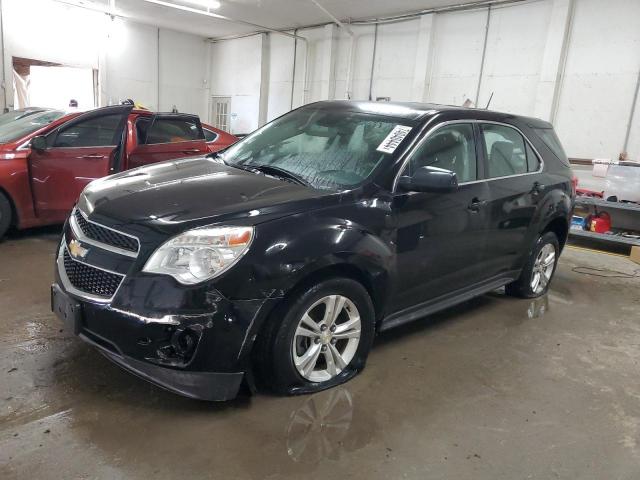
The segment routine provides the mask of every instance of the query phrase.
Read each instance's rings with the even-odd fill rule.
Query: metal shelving
[[[640,239],[635,239],[631,238],[623,237],[619,235],[603,234],[579,229],[570,229],[569,233],[571,236],[587,238],[602,241],[623,245],[640,246]]]
[[[636,204],[629,203],[615,202],[607,201],[602,199],[590,197],[576,197],[576,205],[583,206],[594,206],[609,209],[624,210],[638,212],[640,213],[640,205]]]

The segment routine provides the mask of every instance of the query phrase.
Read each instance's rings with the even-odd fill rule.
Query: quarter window
[[[120,130],[118,127],[122,119],[122,114],[112,114],[93,118],[76,123],[60,131],[53,140],[53,147],[67,148],[78,147],[88,147],[113,146],[119,143],[119,136]]]
[[[522,174],[537,171],[540,165],[540,161],[534,151],[517,130],[508,126],[492,124],[481,124],[480,128],[484,139],[485,155],[488,161],[488,178],[494,178]]]
[[[203,128],[206,143],[214,142],[218,138],[218,134],[215,132],[210,130],[204,129]]]
[[[459,183],[477,180],[477,159],[472,125],[467,123],[462,123],[445,126],[437,130],[424,141],[413,154],[409,162],[407,175],[413,175],[420,167],[431,166],[445,169],[455,173]]]

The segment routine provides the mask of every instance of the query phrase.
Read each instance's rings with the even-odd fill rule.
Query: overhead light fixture
[[[214,9],[212,10],[219,9],[221,6],[221,2],[218,0],[184,0],[185,2],[209,9]]]

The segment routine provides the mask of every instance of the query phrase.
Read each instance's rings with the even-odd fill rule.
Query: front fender
[[[278,299],[283,300],[306,281],[318,275],[338,273],[357,277],[371,293],[378,312],[383,308],[390,293],[395,267],[392,245],[381,236],[381,232],[372,231],[352,221],[310,213],[291,216],[259,225],[251,249],[234,275],[234,281],[229,277],[215,286],[225,295],[240,300]],[[270,312],[260,312],[250,326],[241,356],[247,354]],[[269,302],[268,307],[272,309],[280,302]]]

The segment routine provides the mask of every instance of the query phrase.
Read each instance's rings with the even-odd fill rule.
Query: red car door
[[[205,139],[202,127],[198,116],[182,114],[156,114],[151,116],[141,116],[136,120],[135,129],[137,140],[137,144],[128,156],[128,168],[133,168],[152,163],[179,158],[205,154],[209,152]]]
[[[46,141],[46,148],[39,150],[32,148],[29,157],[31,183],[36,213],[40,217],[46,217],[52,221],[63,220],[72,208],[81,192],[89,182],[117,171],[125,125],[131,106],[115,106],[102,108],[83,114],[55,129],[44,137]]]

